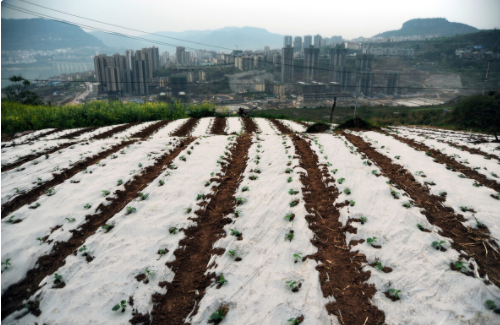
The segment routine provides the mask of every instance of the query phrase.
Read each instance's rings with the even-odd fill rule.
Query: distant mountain
[[[432,35],[438,35],[443,37],[447,37],[464,34],[473,33],[479,31],[477,28],[461,23],[450,22],[444,18],[423,18],[419,19],[413,19],[404,23],[401,29],[397,30],[384,32],[376,35],[373,37],[399,37],[419,35],[419,36]]]
[[[252,27],[227,27],[215,30],[174,32],[166,31],[155,32],[156,35],[145,34],[138,36],[148,41],[141,41],[120,36],[107,34],[100,32],[93,32],[89,33],[97,38],[110,47],[118,49],[138,49],[144,47],[149,47],[154,45],[160,48],[160,51],[167,51],[171,53],[175,52],[175,46],[184,46],[187,50],[202,49],[220,51],[230,49],[250,50],[263,49],[265,45],[274,48],[281,48],[283,44],[283,35],[271,33],[264,29]],[[172,44],[158,44],[153,42]],[[157,35],[167,36],[168,37],[155,36]]]
[[[78,48],[90,46],[91,47],[105,47],[104,43],[75,25],[64,24],[53,20],[48,20],[40,18],[34,19],[2,19],[1,38],[2,51],[25,50],[51,50],[65,48]]]

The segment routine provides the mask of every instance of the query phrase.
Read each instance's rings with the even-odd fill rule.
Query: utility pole
[[[330,119],[330,124],[332,123],[333,113],[336,106],[336,97],[334,97],[334,102],[332,106],[331,114]]]
[[[486,71],[486,75],[483,83],[483,87],[482,96],[484,97],[485,92],[485,88],[488,76],[489,70],[491,59],[490,60],[489,58],[487,67]]]

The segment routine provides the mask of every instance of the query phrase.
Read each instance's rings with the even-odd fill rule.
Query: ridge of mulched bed
[[[292,130],[277,119],[268,119],[281,133],[282,134],[292,134],[295,132]]]
[[[244,132],[247,133],[256,133],[258,132],[258,128],[256,124],[253,120],[253,119],[249,117],[245,118],[242,117],[241,119],[242,119],[244,126]]]
[[[105,132],[97,135],[90,139],[93,139],[91,140],[104,139],[110,137],[114,134],[125,130],[142,122],[133,122],[135,123],[130,123],[113,128],[112,129]]]
[[[193,130],[197,124],[200,119],[201,118],[190,118],[176,130],[170,135],[173,136],[188,136]]]

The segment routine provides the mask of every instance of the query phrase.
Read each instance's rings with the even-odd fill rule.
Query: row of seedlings
[[[230,117],[226,118],[226,127],[227,125],[226,133],[229,134],[236,134],[243,133],[244,131],[244,125],[242,120],[241,117]]]
[[[296,173],[302,170],[297,166],[298,160],[293,158],[294,150],[289,137],[272,135],[257,135],[250,149],[250,161],[246,168],[236,196],[236,213],[226,216],[232,220],[224,228],[228,235],[216,242],[215,247],[225,249],[225,254],[220,256],[213,255],[209,263],[217,276],[200,303],[198,313],[187,321],[200,323],[212,320],[217,321],[223,316],[226,323],[235,323],[244,318],[248,324],[297,324],[306,319],[310,322],[325,324],[330,323],[330,318],[324,307],[327,301],[322,295],[318,279],[318,273],[315,269],[317,263],[309,260],[303,263],[302,257],[316,252],[316,248],[310,242],[313,236],[304,217],[306,213],[300,190],[301,184]]]
[[[435,319],[447,319],[452,322],[458,318],[471,321],[477,319],[477,313],[486,311],[485,301],[492,297],[491,290],[481,279],[461,275],[468,267],[460,258],[460,253],[450,248],[449,239],[442,237],[439,233],[440,229],[430,224],[417,208],[413,206],[408,194],[402,189],[398,189],[391,185],[391,180],[385,177],[376,163],[357,152],[357,148],[343,136],[317,135],[318,146],[314,148],[321,161],[326,164],[335,178],[341,195],[339,200],[349,201],[349,205],[341,208],[341,220],[345,227],[357,227],[346,234],[348,243],[352,250],[357,250],[367,258],[367,262],[363,264],[365,270],[369,270],[371,275],[368,281],[376,286],[377,291],[371,302],[384,312],[387,324],[412,323],[433,323]],[[459,270],[450,270],[450,264],[460,263]]]
[[[307,128],[304,126],[296,122],[289,120],[278,120],[290,129],[295,133],[301,133],[305,132]]]
[[[272,135],[279,134],[273,126],[267,119],[263,118],[252,118],[259,127],[261,131],[262,129],[262,134],[267,134]]]
[[[190,219],[196,203],[207,189],[203,181],[212,168],[215,173],[219,168],[210,167],[215,159],[224,151],[227,139],[219,139],[209,138],[196,140],[184,147],[173,161],[159,170],[160,174],[138,193],[129,193],[135,197],[124,209],[108,220],[107,225],[113,225],[112,230],[103,228],[89,237],[77,251],[75,256],[68,256],[65,265],[56,272],[66,280],[66,286],[57,290],[46,285],[41,290],[39,294],[40,302],[39,307],[42,313],[36,320],[42,322],[70,323],[74,314],[84,305],[88,307],[87,318],[92,321],[108,323],[125,322],[140,314],[148,314],[153,307],[154,301],[150,297],[167,290],[157,285],[174,278],[174,272],[165,265],[176,258],[173,253],[184,236],[184,229],[195,225]],[[82,255],[92,255],[92,262],[87,264]],[[62,310],[57,314],[49,313],[56,306]],[[52,282],[55,275],[51,275],[43,281],[48,283]],[[28,315],[26,321],[35,320],[34,316]],[[111,270],[103,274],[102,270]]]
[[[28,134],[21,135],[15,138],[10,141],[2,141],[2,143],[1,147],[4,148],[9,147],[13,147],[28,143],[29,143],[43,136],[49,135],[51,133],[55,133],[60,131],[59,129],[49,128],[47,129],[37,130],[37,131],[26,133]]]
[[[196,127],[195,127],[191,133],[192,136],[200,136],[210,134],[210,131],[213,123],[215,119],[214,117],[207,117],[199,120],[199,122]]]
[[[168,139],[174,131],[175,131],[189,120],[189,119],[186,118],[182,119],[174,120],[167,125],[159,130],[153,135],[153,139],[160,139],[160,138],[164,139]]]

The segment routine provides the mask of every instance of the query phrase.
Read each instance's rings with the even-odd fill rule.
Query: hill
[[[65,48],[98,47],[106,47],[100,40],[85,32],[79,26],[65,24],[52,20],[38,18],[36,19],[2,19],[1,41],[2,51],[27,50],[51,50]]]
[[[226,27],[216,30],[197,30],[178,32],[164,31],[156,32],[152,35],[146,34],[138,36],[151,41],[173,44],[171,46],[152,43],[147,41],[141,41],[130,39],[124,37],[97,32],[89,33],[94,36],[110,47],[121,49],[130,48],[134,49],[154,45],[159,47],[161,51],[175,51],[175,46],[183,46],[192,48],[221,51],[221,47],[231,49],[237,48],[244,50],[254,50],[268,45],[272,48],[281,48],[283,41],[283,35],[272,33],[262,28],[248,27]],[[189,42],[195,42],[212,45],[214,46],[206,46]],[[160,35],[179,39],[179,40],[162,37],[155,35]]]
[[[471,33],[479,31],[477,28],[461,23],[451,22],[444,18],[421,18],[410,20],[404,23],[401,29],[381,33],[374,36],[374,37],[413,36],[417,35],[421,36],[430,35],[438,35],[444,37],[453,36],[463,34]]]

